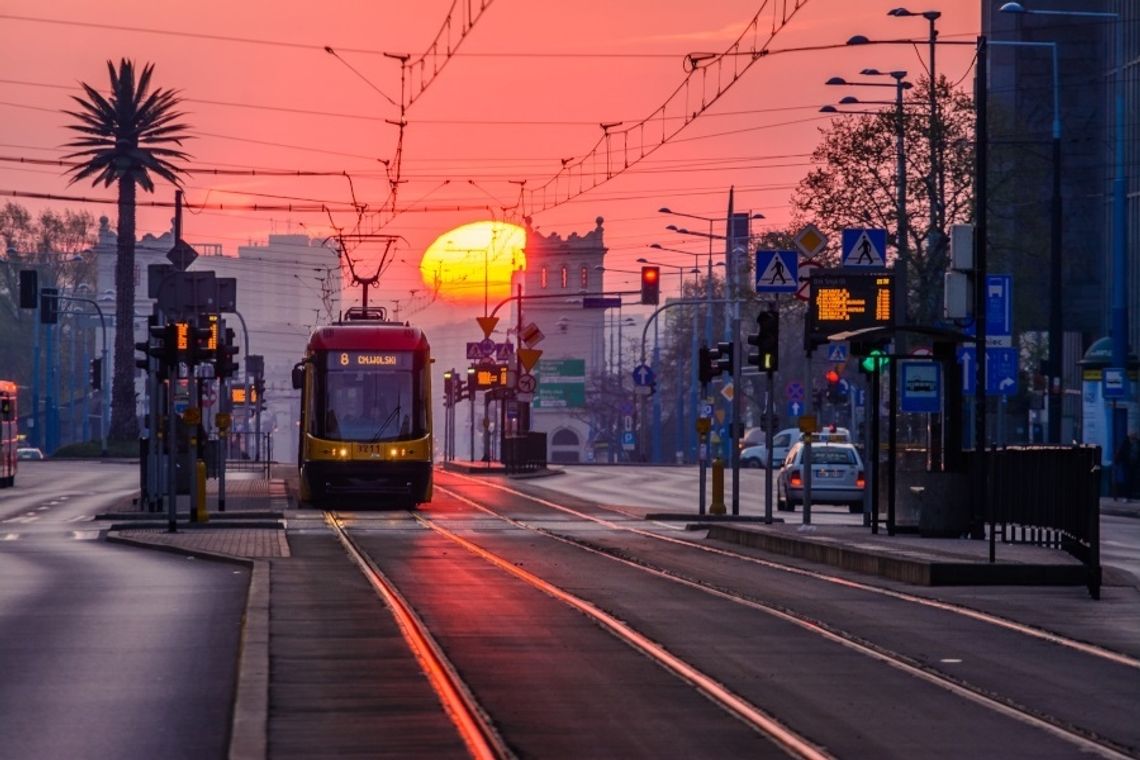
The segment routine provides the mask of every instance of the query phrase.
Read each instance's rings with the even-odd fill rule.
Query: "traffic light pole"
[[[732,479],[732,515],[739,515],[739,483],[740,461],[740,448],[737,444],[739,424],[742,419],[742,365],[746,359],[743,351],[738,351],[738,356],[734,358],[733,365],[732,380],[733,384],[732,413],[730,436]],[[740,319],[737,315],[732,321],[733,344],[740,346]]]
[[[773,451],[774,403],[773,399],[774,393],[774,373],[771,369],[766,371],[767,389],[765,408],[765,424],[766,454],[767,458],[765,476],[765,523],[773,524]]]

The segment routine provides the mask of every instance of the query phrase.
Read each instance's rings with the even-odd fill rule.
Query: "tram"
[[[298,455],[300,501],[318,506],[336,501],[388,507],[411,507],[432,500],[431,356],[429,342],[422,331],[405,323],[383,321],[383,310],[350,309],[341,322],[316,329],[309,338],[304,359],[293,368],[293,386],[302,392]]]
[[[18,425],[17,400],[17,387],[15,382],[0,380],[0,488],[14,486],[15,476],[17,467]]]

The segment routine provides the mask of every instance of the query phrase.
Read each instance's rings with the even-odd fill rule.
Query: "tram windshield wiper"
[[[398,399],[395,406],[370,440],[370,442],[378,442],[387,428],[398,416],[401,410],[401,406]]]

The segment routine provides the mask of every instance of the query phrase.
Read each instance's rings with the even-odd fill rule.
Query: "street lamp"
[[[895,88],[896,150],[897,216],[897,247],[898,259],[896,265],[897,273],[895,295],[902,308],[904,319],[908,308],[908,289],[907,278],[909,262],[909,249],[907,237],[908,222],[906,201],[907,187],[905,156],[905,131],[903,93],[913,85],[905,79],[907,72],[900,70],[884,72],[871,68],[864,68],[860,74],[867,76],[888,76],[894,79],[894,83],[864,82],[850,82],[840,77],[831,77],[825,84],[833,86],[885,87]],[[890,104],[890,101],[860,101],[852,96],[846,96],[840,102],[844,104]],[[832,109],[828,113],[841,113],[832,107],[824,106]]]
[[[1115,102],[1114,143],[1112,287],[1110,334],[1112,345],[1112,365],[1117,368],[1126,368],[1128,348],[1127,284],[1128,274],[1126,256],[1127,211],[1126,206],[1127,180],[1124,163],[1124,26],[1119,13],[1111,12],[1046,10],[1032,10],[1017,2],[1007,2],[999,8],[1001,12],[1007,13],[1109,19],[1115,19],[1115,61],[1114,98]],[[1107,414],[1105,445],[1112,450],[1115,437],[1113,414]],[[1052,409],[1049,418],[1052,424]]]

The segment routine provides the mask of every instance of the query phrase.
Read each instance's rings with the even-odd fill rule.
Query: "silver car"
[[[846,504],[852,513],[862,512],[865,484],[865,473],[860,455],[854,446],[848,443],[813,442],[811,471],[813,503]],[[802,441],[794,444],[789,451],[782,468],[777,475],[777,509],[784,511],[790,511],[803,502],[803,469],[802,458],[805,447]]]

